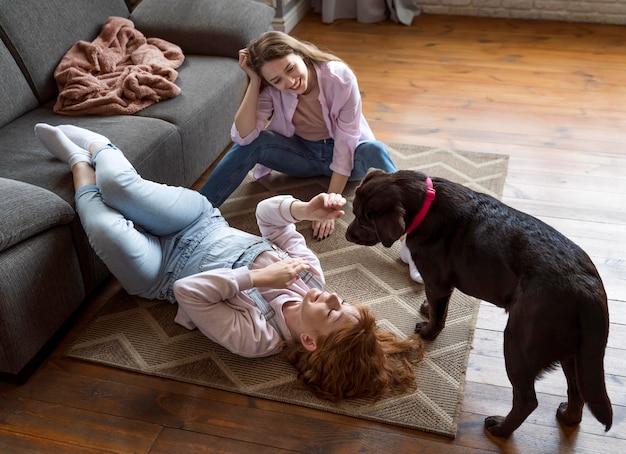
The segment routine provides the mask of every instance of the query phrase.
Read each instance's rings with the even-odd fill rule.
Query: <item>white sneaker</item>
[[[423,279],[411,257],[410,251],[406,245],[406,239],[402,239],[401,246],[400,257],[403,262],[409,265],[409,271],[411,279],[418,283],[422,284],[424,283]]]

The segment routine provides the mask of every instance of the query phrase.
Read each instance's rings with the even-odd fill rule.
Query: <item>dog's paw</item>
[[[415,327],[415,333],[419,334],[422,339],[427,340],[434,340],[438,335],[440,331],[433,330],[431,325],[427,322],[418,322]]]
[[[568,412],[569,407],[567,402],[562,402],[557,410],[556,415],[557,420],[564,426],[576,426],[581,422],[582,418],[582,407],[579,412]]]
[[[493,436],[498,437],[506,438],[510,436],[511,432],[504,429],[502,423],[504,422],[505,418],[501,416],[491,416],[484,419],[484,426],[486,431]]]
[[[417,322],[415,326],[415,333],[420,334],[420,336],[424,337],[422,334],[428,324],[428,322]]]

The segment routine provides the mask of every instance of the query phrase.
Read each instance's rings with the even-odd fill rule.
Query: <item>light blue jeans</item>
[[[174,300],[172,285],[177,279],[193,274],[215,268],[247,266],[262,252],[272,250],[272,245],[262,238],[230,227],[219,211],[197,192],[186,188],[170,186],[142,179],[120,150],[111,144],[98,149],[93,155],[92,161],[96,174],[96,185],[83,186],[75,194],[76,206],[81,222],[93,249],[128,293],[150,298]]]
[[[329,167],[332,161],[334,146],[334,140],[309,141],[297,136],[288,137],[269,131],[262,131],[258,138],[248,145],[244,146],[234,144],[213,171],[200,191],[215,207],[219,207],[238,187],[252,168],[258,163],[291,176],[302,177],[331,176],[332,172]],[[359,144],[355,150],[354,167],[348,181],[362,180],[370,167],[392,172],[398,170],[383,143],[378,141],[366,141]]]

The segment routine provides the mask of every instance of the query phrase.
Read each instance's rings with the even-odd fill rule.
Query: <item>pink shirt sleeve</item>
[[[280,92],[276,89],[267,85],[260,93],[257,101],[256,122],[255,129],[245,137],[242,137],[233,122],[231,129],[231,139],[236,143],[240,145],[247,145],[255,140],[266,126],[271,117],[273,122],[275,117],[285,118],[284,108],[280,108],[285,100],[281,100]],[[274,130],[288,137],[294,134],[288,130],[288,126],[283,120],[276,123],[280,123]],[[297,103],[297,96],[294,101]]]
[[[327,127],[334,141],[333,159],[330,165],[331,171],[344,175],[351,175],[354,164],[354,153],[362,134],[361,127],[362,110],[361,105],[361,98],[356,77],[352,71],[342,62],[329,62],[318,66],[318,79],[320,83],[320,100],[326,121]]]
[[[257,205],[256,214],[258,226],[262,236],[266,238],[286,252],[292,257],[301,257],[306,259],[311,265],[311,272],[323,285],[325,282],[318,257],[307,247],[305,238],[297,231],[295,224],[298,221],[292,217],[290,209],[291,205],[296,199],[291,196],[283,195],[285,196],[276,196],[262,201]]]
[[[267,322],[261,312],[247,295],[240,293],[252,287],[249,268],[244,267],[235,269],[220,269],[199,273],[176,281],[174,285],[174,294],[179,304],[179,308],[175,321],[189,329],[197,328],[207,337],[235,354],[247,357],[255,357],[266,356],[277,353],[281,350],[283,343],[278,334]]]

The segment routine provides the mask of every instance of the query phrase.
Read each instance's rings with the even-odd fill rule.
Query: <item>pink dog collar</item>
[[[419,225],[423,220],[428,212],[433,200],[435,199],[436,192],[433,186],[431,178],[427,177],[425,181],[428,187],[427,190],[422,207],[413,220],[413,221],[406,231],[406,236],[410,233],[419,226]]]

